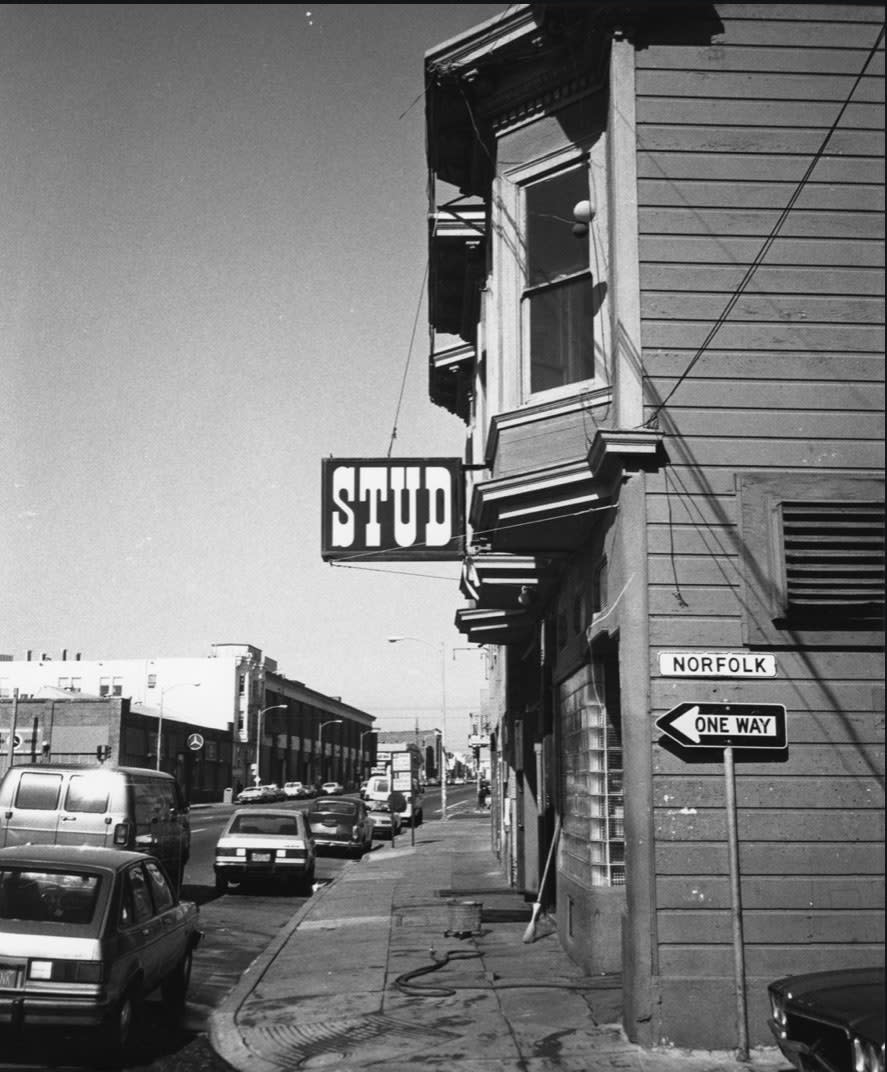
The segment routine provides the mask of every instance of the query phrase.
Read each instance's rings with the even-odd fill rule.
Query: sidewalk
[[[419,826],[413,847],[409,831],[346,868],[335,882],[318,890],[249,969],[211,1017],[208,1036],[215,1051],[239,1072],[289,1072],[324,1069],[340,1072],[432,1072],[770,1072],[781,1072],[787,1065],[775,1049],[754,1050],[751,1062],[739,1062],[731,1053],[641,1049],[626,1040],[620,1026],[621,981],[616,977],[584,977],[541,921],[534,942],[523,943],[532,907],[505,885],[490,846],[489,817],[475,814]],[[480,920],[479,934],[460,936]]]

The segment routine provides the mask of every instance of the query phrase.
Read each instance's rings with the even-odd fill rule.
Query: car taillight
[[[48,960],[36,960],[30,960],[28,976],[31,980],[42,981],[88,983],[99,984],[103,978],[103,963],[98,961]]]
[[[126,822],[115,824],[113,838],[113,844],[116,846],[125,847],[129,845],[132,834],[132,827],[130,823]]]
[[[246,857],[246,849],[243,847],[237,847],[217,845],[215,852],[216,857],[226,856]]]

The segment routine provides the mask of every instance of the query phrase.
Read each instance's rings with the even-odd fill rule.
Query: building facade
[[[374,755],[373,716],[287,677],[263,651],[249,644],[213,644],[207,657],[85,660],[62,651],[60,659],[28,651],[26,659],[0,658],[0,762],[30,762],[41,756],[67,761],[94,761],[96,746],[110,745],[114,762],[156,767],[158,732],[161,740],[160,768],[175,773],[190,803],[221,800],[226,788],[235,792],[247,784],[296,780],[313,783],[335,780],[354,788],[371,766]],[[110,721],[120,724],[114,736],[97,739],[93,709],[111,712],[110,706],[78,704],[89,699],[118,702]]]
[[[535,895],[548,848],[557,839],[555,874],[544,899],[556,905],[560,941],[590,973],[622,973],[625,1029],[633,1041],[717,1048],[768,1041],[766,983],[780,975],[881,962],[884,933],[884,272],[884,10],[876,4],[512,5],[501,16],[430,50],[425,57],[427,163],[432,180],[429,225],[430,399],[465,420],[468,535],[456,626],[488,650],[494,835],[504,869],[513,885]],[[707,710],[725,726],[746,709],[783,711],[787,743],[745,727],[706,748],[692,721]],[[671,734],[657,722],[682,711],[690,715],[690,735]]]

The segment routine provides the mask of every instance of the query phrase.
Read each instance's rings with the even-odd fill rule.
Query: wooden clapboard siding
[[[654,717],[680,702],[717,699],[785,704],[788,714],[788,750],[740,758],[736,781],[747,973],[757,979],[872,959],[884,938],[884,770],[883,655],[875,649],[797,648],[786,634],[775,679],[715,681],[659,678],[659,650],[743,648],[743,530],[736,489],[737,472],[882,475],[884,462],[884,46],[855,87],[884,16],[875,5],[715,5],[724,27],[709,46],[664,44],[637,51],[637,144],[641,319],[646,402],[661,431],[668,462],[647,484],[651,706]],[[706,751],[692,756],[664,745],[651,721],[657,956],[662,987],[687,978],[730,979],[733,969],[722,761]]]
[[[828,910],[835,906],[855,905],[855,910],[882,909],[884,894],[884,877],[863,883],[851,882],[841,876],[816,877],[779,875],[745,877],[742,883],[742,900],[744,908],[750,911],[763,910],[772,914],[772,905],[778,902],[786,912],[799,909]],[[712,875],[689,878],[677,877],[662,878],[658,885],[659,905],[661,910],[690,909],[725,909],[731,906],[729,880],[726,876]]]
[[[738,790],[743,801],[753,806],[766,806],[787,809],[829,808],[880,809],[882,805],[880,795],[867,777],[834,776],[824,781],[818,777],[811,778],[795,775],[775,774],[769,777],[743,775],[738,780]],[[682,774],[673,776],[662,776],[657,779],[656,804],[660,807],[668,806],[672,807],[681,802],[691,801],[695,807],[724,807],[724,791],[723,777],[718,775],[702,776]]]

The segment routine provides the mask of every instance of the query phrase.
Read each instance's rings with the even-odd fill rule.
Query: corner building
[[[551,838],[560,831],[546,901],[555,905],[561,943],[589,973],[623,973],[624,1029],[639,1043],[730,1049],[739,1031],[733,914],[740,916],[750,1044],[768,1044],[766,984],[781,975],[882,962],[884,890],[883,484],[884,390],[884,9],[875,5],[522,4],[425,54],[426,142],[432,200],[429,210],[430,399],[465,421],[468,535],[457,629],[489,651],[494,840],[510,883],[535,897]],[[739,907],[732,898],[724,749],[681,747],[655,721],[681,703],[783,705],[788,747],[734,749]],[[741,660],[672,659],[672,653],[766,656]]]

